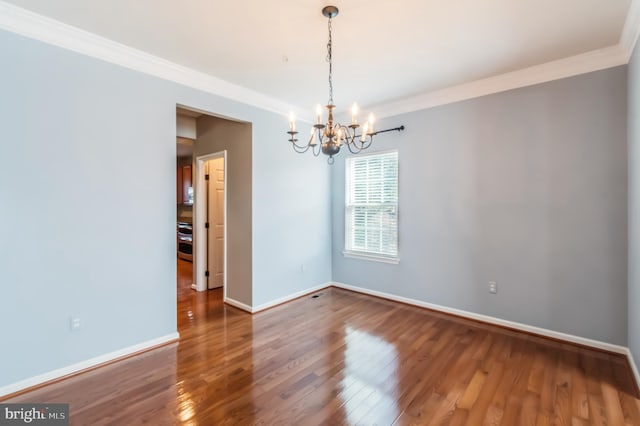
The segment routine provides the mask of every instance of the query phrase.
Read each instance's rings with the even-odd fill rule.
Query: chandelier
[[[322,108],[318,104],[316,108],[317,123],[311,127],[309,142],[303,145],[298,143],[295,121],[296,117],[292,111],[289,117],[289,140],[292,144],[294,150],[299,153],[305,153],[310,149],[314,156],[318,156],[321,152],[328,156],[328,164],[333,164],[334,160],[333,156],[339,153],[342,146],[345,145],[353,155],[370,147],[374,136],[381,133],[393,131],[404,131],[404,126],[384,130],[374,131],[374,115],[370,113],[367,120],[361,127],[358,123],[358,106],[354,103],[351,110],[351,124],[347,126],[334,121],[333,112],[335,108],[333,99],[332,64],[332,19],[338,15],[339,9],[334,6],[327,6],[322,9],[322,14],[328,18],[328,32],[327,55],[326,59],[329,64],[329,99],[326,106],[327,112],[327,124],[322,124]]]

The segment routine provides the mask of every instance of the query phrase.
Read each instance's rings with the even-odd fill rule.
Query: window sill
[[[399,264],[400,260],[398,257],[390,257],[378,255],[359,252],[343,251],[343,256],[347,258],[351,258],[355,259],[373,261],[384,263],[393,264]]]

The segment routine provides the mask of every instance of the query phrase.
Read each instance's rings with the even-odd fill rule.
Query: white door
[[[207,235],[208,242],[207,246],[207,257],[209,274],[207,284],[209,289],[222,287],[224,283],[224,188],[225,184],[224,179],[224,158],[217,158],[208,161],[206,170],[209,176],[208,185],[208,196],[207,221],[209,225]]]

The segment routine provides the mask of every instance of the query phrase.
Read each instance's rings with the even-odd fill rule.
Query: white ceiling
[[[326,55],[327,21],[321,14],[322,7],[331,3],[340,8],[340,14],[334,21],[334,99],[340,109],[346,109],[354,100],[365,106],[379,104],[481,79],[614,45],[619,42],[631,0],[408,0],[397,2],[378,0],[272,0],[194,0],[187,2],[171,0],[9,0],[8,2],[121,43],[306,109],[328,100]]]

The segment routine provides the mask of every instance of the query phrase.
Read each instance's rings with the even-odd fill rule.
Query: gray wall
[[[330,175],[332,168],[323,157],[314,157],[311,153],[299,154],[294,152],[283,129],[284,120],[264,120],[260,118],[254,121],[253,170],[253,306],[257,306],[298,292],[331,281],[331,208]],[[308,135],[310,125],[298,123],[301,135]],[[261,130],[256,129],[258,123]]]
[[[246,123],[240,123],[209,116],[203,116],[197,119],[197,138],[194,145],[194,157],[227,150],[227,163],[225,164],[227,176],[226,186],[227,196],[227,297],[251,306],[252,296],[252,175],[251,171],[252,155],[251,125]]]
[[[175,235],[176,207],[176,105],[179,104],[252,123],[252,253],[242,253],[254,263],[250,297],[261,302],[326,282],[330,277],[330,231],[328,210],[316,206],[329,206],[328,189],[329,169],[322,160],[294,156],[286,140],[287,118],[9,33],[0,30],[0,49],[3,65],[0,69],[0,156],[4,161],[0,171],[0,242],[0,323],[3,327],[0,357],[0,387],[8,384],[165,335],[176,331],[176,246]],[[312,256],[321,269],[301,281],[290,271],[292,264],[306,261]],[[290,210],[300,201],[305,202],[296,216],[276,214],[280,205]],[[68,330],[71,315],[82,319],[82,329],[73,333]],[[300,247],[328,248],[305,253]],[[268,264],[270,271],[258,279],[255,275],[265,270]],[[270,241],[255,243],[266,235]]]
[[[629,204],[629,250],[628,257],[629,261],[628,278],[628,345],[634,357],[636,365],[640,365],[640,235],[640,108],[640,48],[636,48],[628,70],[628,128]]]
[[[333,209],[333,277],[335,281],[621,345],[627,342],[627,218],[626,67],[620,67],[390,118],[376,125],[378,129],[405,124],[406,132],[383,135],[374,142],[375,150],[399,149],[399,239],[400,265],[394,265],[344,258],[344,155],[337,158],[332,177]],[[498,281],[498,295],[490,295],[487,288],[489,280]]]
[[[195,148],[196,156],[228,149],[228,227],[228,296],[243,303],[255,307],[331,281],[331,252],[330,167],[323,158],[315,158],[309,153],[302,155],[295,153],[288,143],[282,125],[287,123],[281,119],[257,117],[252,126],[212,117],[198,118],[198,137]]]

